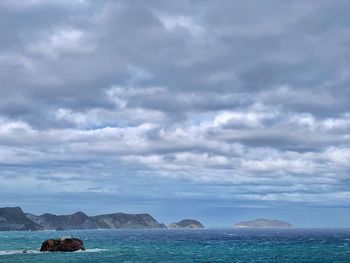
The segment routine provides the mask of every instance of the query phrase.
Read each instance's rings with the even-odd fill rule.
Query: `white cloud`
[[[177,191],[185,196],[193,190],[193,197],[231,200],[304,201],[316,202],[320,196],[325,204],[346,200],[348,191],[350,134],[348,49],[349,35],[341,24],[348,15],[338,11],[349,9],[347,4],[312,4],[273,3],[274,9],[269,1],[247,6],[244,1],[224,1],[226,3],[173,1],[167,6],[158,2],[108,1],[30,0],[26,1],[0,1],[0,16],[6,26],[2,28],[2,40],[0,49],[0,163],[1,167],[0,178],[10,181],[20,177],[34,189],[49,189],[60,181],[60,186],[71,183],[68,191],[108,191],[110,185],[145,195],[158,186],[164,192]],[[327,18],[330,11],[339,15],[331,21]],[[85,182],[80,190],[75,176]],[[286,10],[293,10],[294,16],[285,16]],[[0,182],[0,196],[5,187]]]
[[[327,161],[327,159],[335,164],[336,164],[336,166],[340,165],[350,167],[350,150],[349,148],[345,148],[331,147],[330,148],[326,150],[324,155],[326,159]]]
[[[40,53],[49,57],[56,58],[62,54],[68,53],[75,54],[90,52],[94,50],[94,44],[91,39],[86,35],[88,34],[78,29],[67,27],[60,27],[48,32],[43,33],[41,37],[37,41],[33,43],[28,46],[29,51],[36,53]]]
[[[172,16],[158,15],[159,18],[166,30],[173,30],[181,28],[188,30],[193,36],[198,37],[205,33],[205,29],[193,20],[193,18],[185,16]]]

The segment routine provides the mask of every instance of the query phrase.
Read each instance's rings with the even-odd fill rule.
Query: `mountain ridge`
[[[16,230],[21,231],[52,230],[73,230],[96,229],[143,229],[166,228],[165,224],[160,223],[149,214],[137,214],[115,213],[106,214],[93,216],[89,216],[80,211],[72,214],[64,215],[58,215],[47,213],[41,215],[37,215],[29,213],[24,213],[22,209],[18,207],[7,207],[3,208],[0,208],[0,231],[12,231]]]

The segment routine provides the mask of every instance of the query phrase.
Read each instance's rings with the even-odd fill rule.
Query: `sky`
[[[282,219],[301,227],[350,227],[350,2],[345,0],[282,1],[278,0],[194,1],[151,0],[147,1],[30,0],[24,1],[1,0],[0,8],[0,206],[21,206],[26,212],[68,214],[81,210],[90,215],[115,212],[150,213],[160,222],[169,223],[185,218],[199,219],[207,226],[230,226],[238,221],[261,217]]]

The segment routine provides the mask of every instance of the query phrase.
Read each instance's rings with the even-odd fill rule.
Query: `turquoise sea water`
[[[243,229],[211,229],[189,230],[166,230],[115,230],[73,231],[64,232],[54,231],[32,232],[0,232],[0,262],[23,262],[27,263],[36,262],[116,262],[294,262],[328,262],[346,263],[350,262],[350,229],[275,229],[271,230]],[[65,235],[71,235],[83,239],[87,252],[59,253],[44,253],[38,252],[42,241],[49,238],[57,238]],[[29,250],[27,254],[22,254],[22,250]]]

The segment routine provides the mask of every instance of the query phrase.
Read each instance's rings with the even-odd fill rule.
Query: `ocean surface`
[[[14,232],[0,232],[0,262],[23,262],[27,263],[36,262],[67,262],[71,263],[78,262],[204,262],[316,262],[328,262],[346,263],[350,262],[350,229],[219,229],[179,230],[166,230],[106,230],[72,231]],[[86,248],[86,252],[61,253],[39,252],[41,244],[44,240],[51,238],[58,238],[64,235],[72,235],[83,240]],[[23,250],[29,250],[28,253],[23,254]]]

